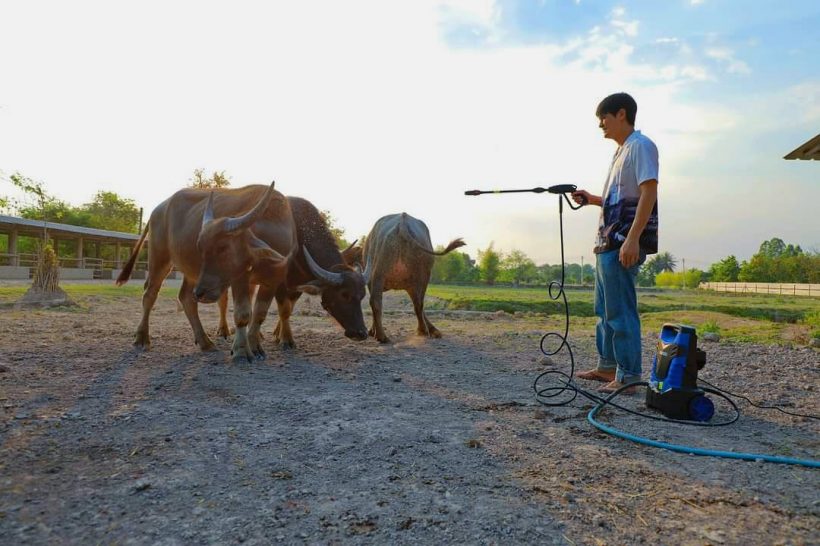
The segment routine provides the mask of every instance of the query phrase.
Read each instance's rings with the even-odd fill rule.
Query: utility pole
[[[581,279],[580,283],[582,287],[584,284],[584,258],[582,254],[581,259],[581,269],[580,273]]]
[[[685,290],[686,286],[686,273],[685,258],[682,258],[683,276],[683,287]]]

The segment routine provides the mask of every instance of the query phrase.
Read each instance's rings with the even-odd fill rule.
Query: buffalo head
[[[278,253],[263,241],[254,235],[250,228],[267,208],[273,193],[274,182],[260,200],[251,210],[238,217],[214,217],[214,193],[211,192],[203,217],[197,245],[201,260],[199,279],[194,289],[194,294],[197,300],[204,303],[214,303],[233,281],[248,273],[254,267],[277,268],[286,266],[287,258]]]
[[[342,326],[346,337],[360,341],[366,339],[368,335],[362,312],[361,302],[366,294],[367,276],[368,272],[363,272],[357,267],[353,267],[343,264],[334,265],[330,270],[325,269],[318,265],[305,247],[303,249],[305,260],[311,272],[316,278],[311,282],[296,287],[299,291],[313,295],[321,295],[321,306]]]

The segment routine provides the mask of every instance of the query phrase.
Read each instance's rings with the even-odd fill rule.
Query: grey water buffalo
[[[369,278],[370,303],[373,314],[373,325],[369,333],[382,343],[390,341],[384,331],[382,323],[382,295],[385,290],[400,289],[406,290],[412,301],[418,322],[417,334],[437,338],[442,336],[439,330],[430,322],[424,311],[424,299],[431,274],[435,256],[445,255],[455,249],[465,245],[462,239],[455,239],[441,252],[434,252],[427,226],[422,221],[404,213],[384,216],[378,220],[365,240],[363,257],[367,264],[365,275]]]
[[[272,294],[284,283],[290,259],[295,253],[297,241],[295,224],[288,199],[271,187],[254,185],[236,189],[209,190],[190,188],[180,190],[155,208],[143,233],[116,282],[120,286],[129,279],[141,247],[149,236],[148,255],[149,269],[143,297],[143,315],[137,330],[134,345],[147,350],[150,346],[149,317],[163,281],[173,266],[184,275],[179,294],[179,300],[194,331],[195,342],[204,352],[215,348],[202,326],[198,314],[198,302],[209,303],[220,300],[220,309],[226,309],[226,290],[230,286],[234,300],[236,333],[232,347],[234,359],[250,359],[261,351],[258,345],[258,336],[247,333],[247,326],[251,321],[251,285],[256,284]],[[223,320],[219,330],[227,330]]]

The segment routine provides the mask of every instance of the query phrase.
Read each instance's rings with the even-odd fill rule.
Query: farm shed
[[[58,254],[62,279],[96,279],[114,278],[139,238],[139,234],[125,233],[23,218],[11,216],[0,215],[0,244],[5,243],[0,258],[0,279],[28,279],[36,257],[33,251],[33,241],[42,238],[44,228]]]

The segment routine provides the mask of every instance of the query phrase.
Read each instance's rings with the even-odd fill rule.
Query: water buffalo
[[[385,290],[402,289],[407,291],[412,301],[418,322],[417,334],[437,338],[442,335],[429,320],[424,312],[424,299],[431,274],[435,256],[445,255],[455,249],[465,245],[462,239],[454,239],[442,252],[434,252],[427,226],[422,221],[404,213],[384,216],[378,220],[365,240],[363,255],[367,263],[365,275],[369,278],[370,302],[373,314],[373,326],[369,333],[382,343],[390,341],[384,331],[382,323],[382,295]]]
[[[173,266],[185,276],[179,292],[179,300],[193,329],[196,343],[203,351],[212,350],[214,345],[205,332],[198,316],[198,302],[210,303],[219,300],[221,310],[226,307],[225,291],[230,287],[234,298],[236,334],[231,348],[235,359],[250,359],[261,351],[258,345],[258,336],[249,334],[246,327],[251,321],[250,289],[252,284],[258,284],[268,292],[275,292],[284,281],[288,270],[288,264],[296,249],[296,228],[288,200],[271,185],[267,187],[256,185],[235,189],[208,190],[191,188],[180,190],[155,208],[141,237],[116,282],[119,286],[128,280],[145,239],[150,236],[148,250],[149,269],[143,297],[143,316],[136,333],[135,346],[145,349],[150,347],[149,316],[163,281]],[[223,320],[219,330],[227,330]]]
[[[285,348],[291,348],[295,345],[289,321],[294,305],[302,293],[320,296],[322,307],[343,327],[345,336],[358,341],[365,340],[368,336],[360,303],[366,294],[367,278],[358,267],[347,264],[353,262],[349,254],[357,251],[353,245],[344,252],[340,252],[333,235],[316,207],[306,199],[290,196],[288,200],[295,221],[298,244],[298,251],[290,262],[286,280],[273,294],[277,302],[279,319],[274,331],[274,340]],[[271,294],[260,287],[260,293],[257,297],[257,303],[261,299],[260,312],[254,314],[253,332],[258,332],[264,317],[261,307]]]
[[[360,268],[354,265],[361,260],[361,248],[353,244],[343,251],[339,251],[333,235],[316,207],[304,198],[288,196],[288,201],[296,224],[297,248],[289,263],[289,267],[285,281],[275,290],[265,285],[260,286],[256,296],[252,320],[247,332],[257,357],[265,356],[260,341],[261,326],[264,321],[273,298],[277,301],[278,321],[274,331],[274,340],[286,349],[295,347],[289,320],[296,302],[303,293],[321,296],[321,305],[342,327],[346,336],[356,340],[366,340],[368,335],[361,309],[361,302],[366,294],[367,281]],[[219,301],[220,313],[220,323],[218,331],[221,335],[227,335],[227,299],[224,294]]]

